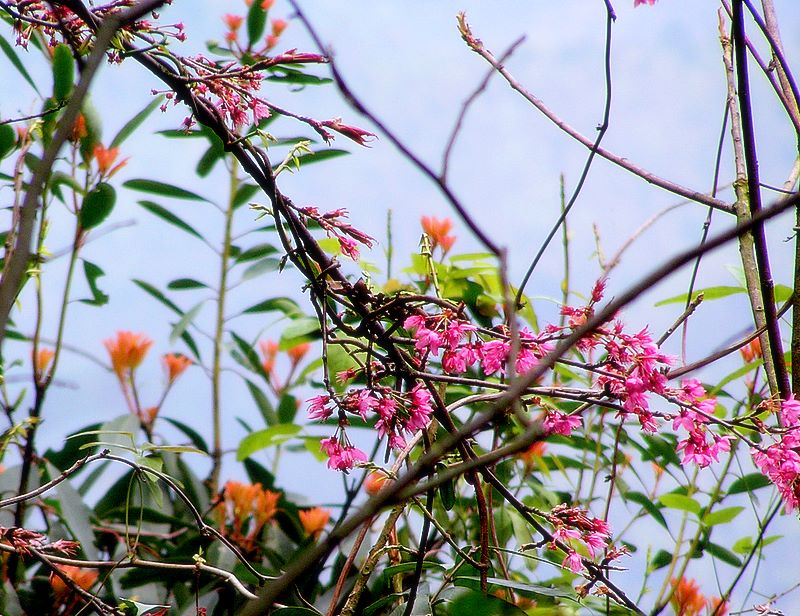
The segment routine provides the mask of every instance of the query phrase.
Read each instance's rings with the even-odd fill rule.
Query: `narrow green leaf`
[[[191,278],[180,278],[172,281],[167,284],[167,288],[171,290],[187,290],[204,288],[208,288],[207,284]]]
[[[53,75],[53,97],[57,100],[62,101],[67,99],[72,91],[74,82],[74,61],[70,47],[66,44],[60,43],[55,48],[53,54],[53,63],[52,67]]]
[[[267,13],[261,5],[261,1],[253,1],[250,6],[247,16],[247,28],[249,47],[259,44],[261,38],[264,34],[267,17]]]
[[[668,528],[666,520],[656,504],[646,495],[635,491],[628,491],[624,493],[623,498],[639,505],[657,522],[666,529]]]
[[[147,200],[138,201],[138,204],[156,216],[194,236],[202,240],[202,236],[194,228],[177,216],[162,206],[153,202]]]
[[[207,453],[209,452],[209,448],[204,438],[190,426],[182,422],[165,416],[159,419],[166,421],[174,426],[186,435],[197,449]]]
[[[735,480],[728,489],[728,495],[737,494],[747,492],[752,492],[758,489],[771,485],[771,483],[769,479],[761,473],[757,472],[745,475]]]
[[[290,424],[279,424],[247,435],[240,443],[237,452],[237,461],[241,461],[250,456],[254,453],[263,449],[281,444],[293,438],[302,430],[301,426]]]
[[[245,379],[246,384],[250,393],[266,424],[269,426],[279,423],[275,410],[267,397],[261,389],[251,381],[249,379]]]
[[[274,245],[267,243],[262,243],[241,252],[236,258],[236,262],[239,263],[255,260],[278,252],[278,249]]]
[[[116,199],[116,191],[109,183],[101,182],[94,189],[89,192],[83,200],[78,217],[79,223],[83,229],[89,230],[98,226],[109,216],[114,207]]]
[[[185,313],[183,316],[173,328],[169,338],[171,344],[174,344],[177,340],[188,328],[199,313],[206,301],[207,300],[203,300],[197,304]]]
[[[695,300],[702,292],[705,301],[720,299],[732,295],[746,292],[746,288],[729,286],[717,286],[695,291],[692,295],[692,300]],[[686,303],[687,298],[687,294],[682,294],[657,302],[654,306],[660,306],[678,303]]]
[[[286,350],[294,346],[307,339],[315,339],[319,337],[320,331],[319,321],[313,317],[303,317],[295,320],[285,328],[281,336],[280,345],[280,350]]]
[[[264,370],[258,355],[252,346],[234,332],[230,333],[238,349],[244,357],[246,365],[252,370],[264,378],[268,380],[268,376]]]
[[[124,125],[111,141],[109,148],[117,147],[122,143],[141,126],[150,114],[162,103],[163,95],[159,95]]]
[[[650,571],[654,571],[669,565],[672,561],[673,557],[673,554],[662,549],[659,549],[653,557],[648,568]]]
[[[165,296],[154,286],[148,283],[138,279],[133,279],[133,282],[143,290],[150,295],[179,315],[181,316],[185,313],[180,308]]]
[[[732,506],[709,513],[703,516],[703,523],[707,526],[711,526],[728,523],[737,517],[745,508],[741,506]]]
[[[224,157],[225,153],[223,148],[217,146],[216,144],[212,144],[201,157],[196,166],[196,173],[201,177],[207,177],[219,161]]]
[[[41,94],[32,78],[21,61],[13,48],[4,38],[0,36],[0,47],[12,64],[39,96],[41,96]]]
[[[251,314],[278,311],[282,312],[287,316],[291,318],[298,318],[303,316],[303,312],[295,301],[289,298],[283,297],[278,297],[266,300],[252,306],[244,310],[242,314]]]
[[[103,270],[98,266],[84,259],[83,262],[84,272],[89,288],[93,298],[80,300],[80,302],[88,305],[101,306],[105,305],[109,301],[109,296],[98,288],[96,280],[105,275]]]
[[[236,191],[232,205],[235,210],[246,203],[256,195],[260,191],[260,187],[256,185],[247,183],[242,183]]]
[[[670,493],[658,496],[658,499],[665,507],[689,512],[696,515],[699,514],[702,508],[699,502],[688,496],[680,494]]]
[[[280,423],[285,424],[289,424],[293,422],[299,409],[299,405],[297,399],[293,396],[289,394],[284,394],[280,400],[278,410],[278,418]]]
[[[741,560],[731,551],[721,545],[710,542],[704,546],[705,551],[709,553],[716,558],[734,567],[740,567],[742,564]]]
[[[202,201],[209,201],[198,194],[176,186],[158,181],[143,179],[133,179],[124,183],[124,187],[134,190],[179,199]]]
[[[269,257],[267,257],[249,266],[243,273],[241,279],[243,281],[250,280],[264,274],[276,271],[280,268],[281,260]]]
[[[184,331],[181,335],[181,338],[184,342],[189,348],[198,362],[202,361],[200,353],[196,343],[191,335],[188,331]]]

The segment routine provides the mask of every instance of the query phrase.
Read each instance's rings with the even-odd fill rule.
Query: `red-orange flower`
[[[34,359],[34,367],[37,380],[44,376],[55,354],[54,350],[47,348],[39,348]]]
[[[127,158],[114,165],[114,163],[119,153],[119,148],[115,147],[106,149],[103,145],[98,143],[93,147],[93,154],[94,158],[97,162],[100,174],[105,177],[111,177],[128,162]]]
[[[311,344],[307,342],[296,345],[287,350],[287,354],[293,364],[299,363],[305,355],[306,355],[310,348]]]
[[[82,139],[88,135],[85,118],[81,112],[78,116],[73,126],[72,134],[71,134],[70,138],[74,143]]]
[[[229,30],[234,32],[238,30],[242,24],[244,19],[243,16],[231,14],[225,14],[222,18],[226,25],[228,26]]]
[[[263,489],[260,483],[252,484],[247,484],[235,481],[228,481],[225,485],[223,494],[224,500],[215,511],[221,530],[237,543],[247,550],[251,550],[256,546],[258,535],[265,524],[275,516],[281,493]]]
[[[435,217],[424,216],[420,219],[423,230],[430,238],[434,248],[441,246],[444,252],[448,252],[456,240],[456,236],[449,234],[453,226],[452,221],[448,218],[439,219]]]
[[[316,539],[324,529],[330,518],[330,512],[326,509],[317,507],[311,509],[298,511],[298,514],[302,525],[306,533]]]
[[[741,356],[746,363],[750,363],[755,360],[762,357],[762,351],[760,339],[757,337],[748,344],[739,349]]]
[[[98,571],[94,569],[90,569],[68,565],[57,565],[58,570],[78,586],[84,590],[89,590],[94,584],[98,577]],[[73,591],[63,580],[60,576],[53,572],[50,576],[50,583],[56,598],[59,602],[67,595]]]
[[[695,580],[682,577],[678,580],[673,578],[671,581],[674,591],[670,602],[677,616],[699,616],[706,606],[706,598],[700,591],[698,583]]]
[[[272,22],[272,36],[279,37],[288,25],[288,21],[281,19],[273,19]]]
[[[526,469],[530,469],[535,466],[544,454],[546,447],[545,443],[542,441],[537,441],[532,444],[525,450],[519,453],[518,456],[524,463]]]
[[[136,334],[129,331],[119,331],[115,338],[105,339],[104,344],[108,351],[111,359],[113,370],[121,381],[124,380],[126,372],[135,370],[141,363],[153,342],[142,333]]]
[[[264,359],[262,363],[265,372],[270,376],[274,368],[276,357],[279,350],[279,346],[277,342],[270,340],[266,341],[260,341],[259,346]]]
[[[171,353],[163,355],[162,359],[168,374],[168,382],[171,384],[193,363],[192,360],[185,356]]]

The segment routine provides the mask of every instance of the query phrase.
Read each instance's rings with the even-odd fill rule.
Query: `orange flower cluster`
[[[252,484],[247,484],[235,481],[228,481],[225,485],[223,492],[223,498],[214,509],[214,514],[221,531],[246,551],[251,551],[256,548],[261,530],[276,514],[280,493],[264,489],[260,483]]]
[[[306,533],[315,539],[322,533],[330,518],[330,510],[318,507],[298,511],[300,521]]]
[[[103,145],[98,143],[93,147],[93,156],[97,163],[100,175],[105,178],[109,178],[127,164],[128,158],[124,159],[115,165],[113,165],[119,153],[119,147],[114,147],[106,149]]]
[[[728,611],[728,603],[724,602],[722,606],[720,597],[706,597],[700,591],[698,583],[694,580],[682,577],[677,581],[674,577],[671,581],[674,591],[670,602],[677,616],[700,616],[704,614],[715,614],[715,616],[725,616]]]
[[[56,573],[52,572],[50,575],[50,583],[55,600],[54,607],[58,607],[61,614],[68,614],[77,613],[79,605],[83,605],[83,599],[75,594],[70,586]],[[68,578],[78,587],[87,591],[95,584],[99,574],[98,570],[66,565],[57,565],[58,571]]]
[[[529,470],[538,465],[547,448],[543,441],[537,441],[532,444],[525,450],[518,454],[518,458],[522,460],[526,469]]]
[[[153,342],[143,334],[135,334],[129,331],[118,331],[116,338],[105,339],[104,344],[109,353],[114,371],[121,382],[125,382],[126,377],[140,365]]]
[[[452,221],[448,218],[439,219],[435,217],[423,216],[421,219],[421,224],[424,232],[430,237],[433,247],[441,246],[444,253],[448,252],[456,240],[456,236],[449,234],[453,226]]]
[[[271,387],[278,394],[283,388],[279,380],[274,373],[277,358],[280,348],[277,342],[271,340],[259,341],[259,347],[263,357],[262,366],[266,374],[269,378]],[[290,386],[292,377],[297,366],[310,349],[310,343],[300,343],[288,349],[286,353],[290,360],[291,364],[291,368],[287,378],[286,386]]]
[[[754,338],[750,343],[739,349],[739,351],[743,359],[746,363],[750,363],[757,359],[760,359],[763,355],[759,338]]]
[[[170,353],[164,355],[162,358],[167,374],[169,384],[172,384],[187,368],[193,364],[192,360],[185,356],[177,354]]]

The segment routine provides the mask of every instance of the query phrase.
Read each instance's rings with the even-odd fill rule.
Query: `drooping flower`
[[[335,436],[327,439],[323,439],[320,443],[321,450],[325,452],[329,459],[327,464],[328,468],[337,470],[348,471],[354,467],[357,462],[366,462],[367,458],[365,453],[348,442],[342,442]]]
[[[153,342],[142,333],[135,334],[129,331],[119,331],[115,338],[105,339],[104,344],[109,353],[113,369],[119,379],[123,381],[127,372],[135,370],[140,365]]]
[[[654,5],[655,4],[657,0],[634,0],[634,8],[644,4],[650,5]]]
[[[170,353],[163,356],[162,360],[167,371],[168,383],[173,383],[187,368],[193,364],[193,360],[183,355]]]
[[[314,420],[324,420],[331,416],[333,412],[333,407],[328,405],[332,399],[329,395],[318,395],[308,400],[309,405],[308,414],[309,419]]]
[[[565,436],[569,436],[572,430],[579,428],[582,424],[581,416],[577,415],[569,415],[559,411],[551,410],[547,410],[543,425],[548,434],[556,434]]]
[[[318,507],[310,509],[298,511],[300,521],[306,533],[316,539],[322,533],[330,518],[330,510]]]
[[[582,560],[579,554],[575,550],[570,550],[562,563],[562,567],[566,568],[575,573],[580,573],[584,568]]]

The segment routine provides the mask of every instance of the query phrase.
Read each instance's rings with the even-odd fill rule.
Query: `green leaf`
[[[665,507],[689,512],[696,515],[699,514],[702,508],[699,502],[688,496],[680,494],[670,493],[658,496],[658,499]]]
[[[319,612],[308,608],[300,607],[285,607],[276,610],[271,613],[275,616],[319,616]],[[254,4],[258,4],[255,1]]]
[[[120,598],[120,604],[124,609],[126,616],[158,616],[167,612],[163,611],[172,607],[168,605],[162,605],[141,603],[130,599]]]
[[[648,568],[650,571],[654,571],[669,565],[672,561],[673,557],[673,554],[662,549],[659,549],[652,559]]]
[[[54,48],[52,69],[53,75],[53,97],[59,101],[63,101],[67,99],[72,91],[74,82],[74,62],[71,49],[68,45],[61,43]]]
[[[314,317],[304,317],[293,320],[290,325],[285,328],[281,336],[279,346],[280,350],[287,350],[301,343],[319,338],[321,333],[319,321]]]
[[[116,197],[116,191],[109,183],[101,182],[84,197],[78,218],[80,226],[86,230],[94,228],[101,224],[108,216],[114,208]]]
[[[271,257],[267,257],[249,266],[243,273],[241,279],[243,281],[249,280],[264,274],[276,271],[281,267],[281,260]]]
[[[731,551],[721,545],[710,542],[704,546],[704,550],[716,558],[734,567],[740,567],[742,563],[740,559]]]
[[[704,301],[719,299],[732,295],[746,292],[746,288],[729,286],[717,286],[695,291],[692,295],[692,302],[702,293],[704,296]],[[686,293],[657,302],[654,306],[661,306],[671,304],[680,303],[685,304],[687,300],[687,295]]]
[[[143,109],[124,125],[111,141],[109,148],[117,147],[123,142],[140,127],[151,113],[162,103],[163,95],[159,95]]]
[[[194,446],[195,447],[203,452],[207,453],[209,452],[209,448],[206,442],[202,436],[190,426],[180,421],[167,417],[162,417],[159,419],[166,421],[174,426],[188,437]]]
[[[256,260],[278,252],[278,249],[274,245],[267,243],[263,243],[252,247],[240,253],[236,258],[236,262],[239,263]]]
[[[747,492],[752,492],[758,489],[771,485],[771,481],[761,473],[755,472],[743,476],[735,480],[728,489],[728,495],[737,494]]]
[[[254,196],[260,191],[260,187],[256,185],[247,183],[242,183],[236,191],[232,204],[233,208],[236,209],[248,202]]]
[[[133,179],[124,183],[124,187],[134,190],[179,199],[202,201],[209,201],[198,194],[176,186],[158,181],[143,179]]]
[[[526,612],[518,607],[499,598],[485,594],[477,590],[467,589],[458,593],[447,608],[447,613],[451,616],[460,616],[464,615],[475,616],[525,616]],[[466,576],[462,578],[457,578],[456,582],[460,579],[468,579]]]
[[[780,284],[776,284],[774,288],[774,292],[775,298],[776,303],[783,303],[789,300],[793,293],[793,289],[786,285]]]
[[[249,314],[279,311],[291,318],[298,318],[303,316],[303,312],[295,301],[286,297],[278,297],[263,301],[244,310],[242,314]]]
[[[184,312],[179,307],[161,293],[157,288],[150,284],[138,279],[133,279],[134,283],[147,293],[179,315],[183,316]]]
[[[224,149],[216,144],[212,144],[201,157],[196,166],[196,173],[201,177],[207,177],[219,161],[224,157],[225,153]]]
[[[209,286],[202,282],[189,278],[180,278],[172,281],[167,284],[167,288],[171,290],[187,290],[205,288]]]
[[[161,218],[171,224],[200,239],[203,239],[201,235],[192,227],[180,218],[162,206],[147,200],[138,201],[138,204],[153,214]]]
[[[268,380],[268,376],[265,371],[258,355],[252,346],[234,332],[230,333],[238,349],[245,359],[245,365],[253,371],[261,376],[266,380]]]
[[[623,498],[639,505],[657,522],[666,529],[668,528],[666,520],[657,506],[649,497],[642,493],[634,491],[628,491],[624,493]]]
[[[279,423],[275,410],[267,397],[260,388],[248,379],[245,379],[246,384],[251,395],[265,422],[268,426]]]
[[[90,522],[90,509],[83,501],[80,495],[71,484],[68,479],[58,484],[56,488],[56,499],[59,505],[61,519],[71,532],[75,539],[79,541],[83,553],[89,560],[97,558],[97,550],[94,544],[94,534]],[[58,477],[61,471],[51,464],[47,464],[47,469],[51,479]]]
[[[92,299],[83,299],[79,302],[89,305],[102,306],[109,302],[109,296],[99,289],[96,282],[98,278],[104,276],[104,271],[98,266],[84,259],[83,262],[84,272],[88,286],[92,295]]]
[[[332,83],[332,78],[321,77],[303,72],[283,65],[279,67],[273,67],[272,72],[265,80],[278,83],[297,85],[323,85]]]
[[[12,64],[39,96],[41,95],[34,81],[19,58],[12,46],[2,37],[0,37],[0,47]]]
[[[241,461],[250,456],[254,453],[263,449],[279,445],[295,437],[302,430],[301,426],[293,424],[279,424],[247,435],[240,443],[237,452],[237,461]]]
[[[302,166],[306,166],[315,163],[317,163],[351,154],[346,150],[331,148],[302,155],[297,158]]]
[[[487,581],[489,584],[520,591],[552,597],[571,597],[575,594],[567,591],[538,584],[533,584],[493,577],[488,577]],[[471,576],[461,576],[455,579],[465,579],[480,582],[480,578]]]
[[[711,526],[728,523],[737,517],[745,508],[741,506],[734,506],[707,513],[702,520],[706,526]]]
[[[289,394],[284,394],[280,400],[278,408],[278,418],[280,423],[287,424],[293,422],[299,409],[298,401],[295,397]]]
[[[9,123],[0,125],[0,161],[13,151],[16,141],[16,133],[13,127]]]
[[[169,338],[171,344],[174,344],[177,340],[187,329],[199,313],[206,301],[207,300],[203,300],[197,304],[185,313],[183,316],[173,328]]]
[[[267,12],[262,7],[260,1],[253,1],[249,9],[247,16],[247,30],[249,43],[248,47],[252,47],[260,42],[265,30],[267,16]]]

